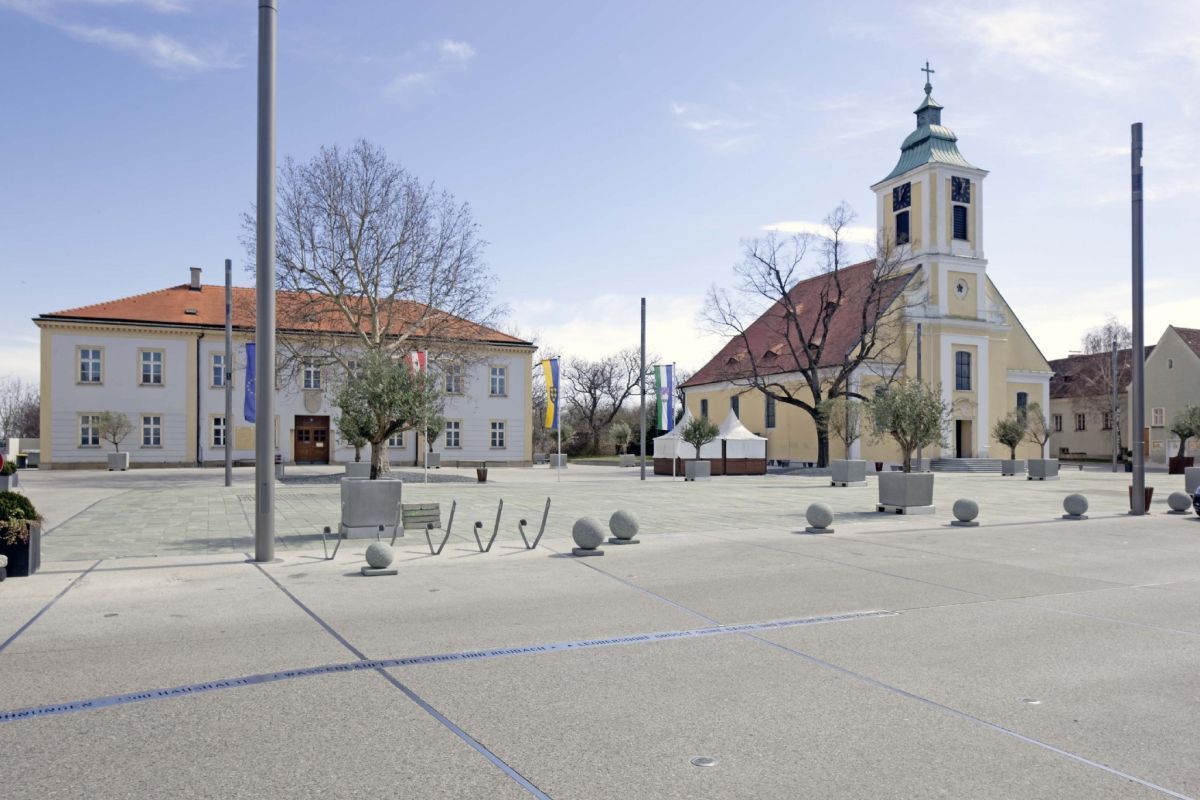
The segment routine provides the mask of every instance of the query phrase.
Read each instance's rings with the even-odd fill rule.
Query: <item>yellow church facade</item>
[[[941,124],[942,107],[933,99],[927,82],[925,99],[916,111],[917,127],[902,144],[900,160],[889,174],[871,187],[876,197],[877,228],[883,241],[895,244],[903,253],[902,271],[909,274],[903,289],[879,316],[883,324],[899,326],[898,335],[854,371],[848,388],[870,399],[874,386],[895,379],[919,379],[939,388],[952,417],[944,446],[928,448],[923,458],[996,459],[1009,457],[1008,449],[992,439],[993,424],[1014,409],[1036,403],[1049,414],[1052,369],[990,277],[984,249],[984,181],[989,173],[970,164],[958,151],[956,134]],[[736,337],[684,385],[686,405],[693,415],[722,421],[732,407],[747,428],[768,439],[767,458],[816,461],[818,432],[807,411],[769,397],[756,386],[766,365],[763,361],[756,381],[747,378],[736,368],[752,338]],[[830,457],[899,463],[903,455],[890,439],[875,442],[864,424],[864,436],[847,448],[836,437],[830,440]],[[824,279],[819,276],[798,283],[788,296],[799,305],[816,300]],[[782,364],[769,380],[787,385],[798,397],[809,398],[800,374]],[[1036,458],[1042,455],[1034,444],[1020,445],[1016,458]],[[872,269],[873,261],[842,269]],[[821,373],[837,374],[832,364]]]

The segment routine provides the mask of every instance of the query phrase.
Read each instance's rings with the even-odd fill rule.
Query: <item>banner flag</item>
[[[674,365],[657,365],[654,367],[656,394],[656,429],[664,431],[669,431],[673,429],[675,422],[675,382]]]
[[[426,351],[412,351],[409,355],[409,360],[411,368],[418,373],[426,371],[427,367],[427,356]]]
[[[256,360],[254,343],[246,343],[246,350],[247,360],[244,401],[244,417],[246,422],[255,422],[256,402],[255,396],[256,384]]]
[[[547,403],[544,427],[549,430],[557,430],[559,425],[559,359],[554,358],[541,361],[544,372],[547,391]]]

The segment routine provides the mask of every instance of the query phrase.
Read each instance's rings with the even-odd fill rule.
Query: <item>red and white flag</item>
[[[416,372],[424,372],[427,368],[427,356],[426,351],[412,351],[409,355],[410,367]]]

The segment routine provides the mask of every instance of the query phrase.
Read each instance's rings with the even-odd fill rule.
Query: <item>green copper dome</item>
[[[953,131],[941,124],[941,112],[943,108],[931,95],[932,88],[928,81],[925,85],[926,98],[914,113],[917,118],[917,127],[904,141],[901,147],[901,155],[895,167],[883,180],[889,180],[927,163],[938,163],[959,167],[976,168],[962,156],[957,147],[957,138]]]

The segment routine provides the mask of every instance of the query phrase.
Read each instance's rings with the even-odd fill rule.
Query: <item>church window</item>
[[[951,177],[952,202],[970,203],[970,178]]]
[[[907,244],[910,240],[909,211],[903,211],[895,215],[896,229],[896,244]]]
[[[967,207],[963,205],[953,205],[953,238],[957,240],[968,240],[967,212]]]
[[[1023,411],[1027,408],[1028,402],[1028,393],[1024,392],[1018,392],[1016,396],[1016,404],[1018,410]]]
[[[704,419],[708,417],[708,399],[701,399],[700,403],[701,415]]]
[[[776,427],[776,397],[767,394],[765,401],[765,427],[771,429]]]
[[[955,389],[961,391],[971,391],[971,353],[966,351],[956,351],[955,356],[956,380]]]
[[[740,418],[740,397],[736,395],[730,397],[730,406],[731,410],[734,414]]]
[[[902,185],[895,187],[892,192],[892,211],[898,211],[911,207],[911,183],[906,183]]]

